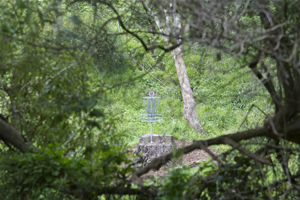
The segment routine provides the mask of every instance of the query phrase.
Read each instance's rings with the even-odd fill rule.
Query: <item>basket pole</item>
[[[152,133],[153,135],[152,130],[153,126],[152,128],[153,124],[152,121],[150,126],[151,134],[151,144],[152,142]]]
[[[150,117],[151,121],[150,119],[151,123],[151,124],[150,128],[151,132],[150,131],[151,135],[151,144],[152,142],[152,137],[153,133],[152,130],[153,126],[152,124],[153,118],[152,120],[153,116],[153,115],[155,111],[153,113],[153,100],[155,99],[151,98],[150,99],[150,113],[151,113]]]

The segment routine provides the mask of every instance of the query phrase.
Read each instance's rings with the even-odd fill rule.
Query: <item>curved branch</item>
[[[20,150],[22,152],[26,152],[28,151],[28,147],[24,138],[16,129],[2,119],[0,117],[0,139],[4,141],[4,142],[12,145],[16,148]]]
[[[257,64],[259,63],[260,57],[260,52],[257,57],[252,60],[249,65],[249,67],[255,75],[261,82],[267,90],[269,93],[275,105],[275,109],[277,113],[279,111],[280,101],[273,84],[271,79],[269,73],[267,73],[267,79],[263,77],[263,76],[259,70],[257,68]],[[262,68],[266,68],[266,67],[263,62],[261,62]]]
[[[114,6],[110,3],[111,4],[104,2],[100,2],[112,9],[113,12],[117,15],[117,19],[119,22],[123,30],[127,33],[131,35],[137,39],[142,45],[146,51],[157,49],[157,48],[162,50],[166,52],[169,52],[173,50],[182,45],[182,43],[177,43],[174,45],[167,48],[161,45],[154,45],[149,47],[141,37],[134,32],[130,30],[127,28],[122,20],[120,15]]]
[[[177,150],[178,153],[186,154],[193,151],[197,149],[202,149],[209,146],[214,145],[227,144],[226,142],[226,138],[230,139],[231,141],[238,142],[242,140],[246,140],[252,138],[259,137],[263,136],[272,137],[270,133],[269,134],[269,129],[265,127],[261,128],[255,129],[239,132],[232,134],[224,135],[214,138],[206,140],[196,141],[193,142],[193,144]],[[173,158],[173,152],[171,152],[163,156],[158,157],[154,159],[146,166],[136,171],[133,175],[134,178],[139,177],[153,169],[157,170]]]
[[[224,135],[214,138],[206,140],[194,141],[191,145],[178,149],[176,153],[182,154],[186,154],[193,151],[197,149],[203,149],[213,145],[230,144],[228,145],[234,144],[240,141],[258,137],[266,137],[274,139],[278,139],[278,135],[275,134],[269,126],[265,126],[260,128],[248,130],[241,132],[237,132],[232,134]],[[157,170],[171,160],[174,155],[173,152],[168,153],[168,154],[158,157],[154,159],[146,166],[136,171],[133,175],[132,179],[137,179],[144,174],[148,173],[151,170]],[[287,126],[285,130],[285,137],[281,138],[295,143],[300,144],[300,121],[297,120]],[[263,162],[255,155],[256,160],[269,165],[268,161],[264,160]],[[253,153],[246,152],[247,156],[253,157]],[[244,149],[240,151],[245,154]],[[278,130],[281,132],[282,130]]]

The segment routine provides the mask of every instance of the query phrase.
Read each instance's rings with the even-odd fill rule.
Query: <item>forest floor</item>
[[[173,168],[178,168],[184,165],[187,166],[194,167],[202,161],[205,160],[209,159],[211,157],[203,150],[195,150],[185,155],[184,155],[177,160],[169,166],[166,166],[166,165],[160,168],[159,170],[155,171],[152,170],[146,174],[145,174],[141,177],[146,178],[148,178],[154,175],[158,177],[162,177],[166,176],[169,172],[170,167]],[[192,142],[188,142],[179,140],[175,140],[178,149],[192,144]],[[216,153],[212,148],[209,148],[209,149],[213,154],[218,155],[217,151]]]

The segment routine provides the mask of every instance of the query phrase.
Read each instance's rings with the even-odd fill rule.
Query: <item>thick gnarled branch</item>
[[[236,143],[242,140],[245,140],[257,137],[268,136],[266,137],[271,137],[270,133],[268,128],[263,127],[263,128],[254,129],[245,131],[243,132],[239,132],[232,134],[225,135],[210,139],[206,140],[196,141],[192,144],[188,146],[181,148],[176,151],[179,153],[186,154],[193,151],[197,149],[202,149],[212,145],[228,144],[224,142],[225,138],[228,138]],[[146,166],[136,171],[133,175],[134,178],[139,177],[153,169],[157,170],[173,158],[173,152],[171,152],[163,156],[158,157],[154,159]]]
[[[197,149],[203,149],[208,147],[214,145],[228,144],[235,147],[236,144],[241,141],[259,137],[266,137],[274,139],[278,139],[278,135],[274,134],[269,126],[265,126],[265,127],[254,129],[249,130],[232,134],[224,135],[214,138],[206,140],[195,141],[190,145],[179,149],[176,151],[180,154],[186,154],[193,151]],[[156,158],[151,161],[148,165],[143,168],[139,169],[133,174],[133,178],[137,178],[147,173],[151,170],[157,170],[173,158],[173,151],[167,154]],[[285,139],[295,143],[300,144],[300,139],[298,139],[300,134],[300,125],[299,121],[289,125],[286,129],[285,135],[286,135]],[[268,161],[255,155],[256,160],[265,164],[270,164]],[[248,156],[253,157],[254,153],[247,151],[246,154],[243,148],[242,153],[244,153]]]
[[[24,138],[16,129],[2,119],[0,117],[0,139],[4,141],[4,142],[12,145],[16,148],[22,152],[27,152],[28,150],[25,139]]]

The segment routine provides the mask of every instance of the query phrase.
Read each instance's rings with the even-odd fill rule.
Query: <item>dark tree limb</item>
[[[220,167],[223,166],[224,166],[224,164],[212,151],[208,148],[207,147],[207,146],[202,145],[202,147],[201,147],[211,158],[217,162]]]
[[[254,129],[241,132],[239,132],[232,134],[224,135],[214,138],[206,140],[196,141],[194,141],[191,145],[181,148],[176,151],[179,153],[186,154],[193,151],[197,149],[202,149],[209,146],[213,145],[226,144],[224,141],[225,138],[229,138],[233,141],[238,142],[242,140],[246,140],[252,138],[264,136],[271,137],[270,133],[268,128],[263,127],[263,128]],[[154,159],[146,166],[145,167],[138,170],[133,174],[133,178],[137,178],[148,172],[153,169],[157,170],[173,158],[173,152],[171,152],[163,156],[158,157]]]
[[[132,183],[125,184],[123,183],[119,185],[113,186],[105,186],[101,185],[97,186],[91,186],[88,188],[83,187],[76,184],[76,183],[72,182],[67,185],[67,187],[63,188],[61,191],[70,195],[77,197],[81,199],[97,199],[97,196],[104,195],[122,195],[120,196],[127,195],[138,196],[143,199],[154,199],[157,195],[157,189],[156,187],[152,187],[144,186],[134,188],[131,184]]]
[[[267,160],[254,153],[253,153],[250,151],[242,147],[241,146],[240,144],[231,139],[227,137],[224,138],[224,143],[228,144],[234,148],[238,150],[242,153],[251,158],[259,162],[264,164],[271,165],[271,163]]]
[[[264,78],[260,71],[257,68],[257,66],[260,61],[260,53],[250,62],[249,67],[255,75],[262,83],[269,93],[275,105],[275,109],[277,113],[279,110],[280,103],[278,95],[277,95],[273,84],[270,78],[271,77],[265,78]],[[263,62],[261,63],[262,67],[265,68],[265,66]],[[270,75],[266,75],[268,76]]]
[[[22,152],[28,152],[29,148],[28,150],[29,145],[27,145],[25,140],[23,136],[13,127],[8,123],[4,121],[4,120],[0,118],[0,139],[4,141],[5,143],[10,144]]]
[[[147,51],[155,50],[156,49],[160,49],[166,52],[170,52],[178,47],[182,45],[182,43],[177,43],[174,45],[168,46],[170,47],[165,47],[161,45],[156,45],[148,46],[145,42],[136,32],[129,30],[130,29],[126,27],[120,15],[114,6],[110,3],[100,1],[100,3],[101,3],[109,7],[117,16],[117,18],[123,30],[127,33],[134,37],[142,44],[143,48]]]
[[[271,127],[266,126],[260,128],[248,130],[242,132],[238,132],[233,134],[224,135],[214,138],[206,140],[195,141],[190,145],[179,149],[176,151],[180,154],[186,154],[193,151],[197,149],[203,149],[213,145],[228,144],[228,141],[233,141],[231,146],[243,140],[247,140],[252,138],[261,137],[265,137],[273,139],[278,139],[279,135],[277,135],[273,132]],[[144,174],[148,173],[151,170],[157,170],[159,169],[173,158],[173,151],[167,154],[156,158],[151,161],[148,165],[143,168],[137,170],[133,175],[132,179],[137,179]],[[285,138],[281,138],[295,143],[300,144],[300,121],[295,121],[294,123],[289,125],[285,130]],[[255,155],[257,161],[259,161],[265,164],[270,164],[269,161],[264,159],[259,156],[259,158]],[[248,151],[248,156],[252,157],[254,153],[251,152],[251,156]],[[281,131],[283,130],[278,130]]]

